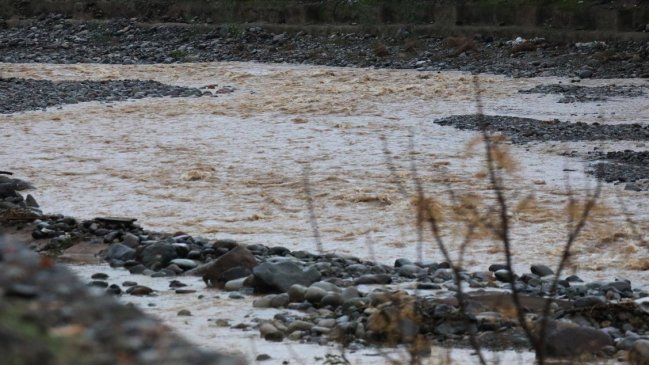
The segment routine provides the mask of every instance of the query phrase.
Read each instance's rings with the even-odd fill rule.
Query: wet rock
[[[307,291],[308,288],[305,286],[297,284],[295,284],[290,287],[288,291],[289,299],[292,302],[301,302],[305,300],[305,295]]]
[[[369,275],[364,275],[354,280],[354,285],[358,285],[387,284],[392,283],[392,276],[385,274],[367,274]]]
[[[507,265],[503,264],[493,264],[488,267],[488,271],[493,272],[495,272],[499,270],[507,270]]]
[[[122,241],[121,243],[126,246],[132,248],[137,248],[140,242],[140,238],[134,234],[127,232],[122,237]]]
[[[94,280],[89,283],[90,287],[91,286],[102,288],[106,288],[108,287],[108,283],[104,281],[98,280]]]
[[[188,310],[186,309],[182,309],[178,311],[177,315],[180,316],[192,316],[191,312]]]
[[[183,259],[177,258],[179,259],[174,259],[170,261],[170,264],[173,264],[178,266],[179,267],[184,270],[190,270],[195,268],[199,265],[194,261],[189,259]]]
[[[186,275],[202,276],[203,279],[208,286],[222,287],[226,281],[237,279],[248,275],[251,269],[257,265],[257,261],[254,255],[246,248],[242,246],[237,246],[215,260],[187,272]],[[228,275],[223,275],[228,271]]]
[[[240,290],[244,287],[244,283],[246,279],[247,278],[243,277],[241,278],[227,281],[224,286],[224,290],[229,291],[236,291]]]
[[[585,297],[577,298],[573,303],[574,306],[579,308],[582,307],[590,307],[596,305],[601,305],[606,303],[606,301],[604,297],[598,296],[587,296]]]
[[[255,361],[261,362],[264,361],[270,360],[273,358],[269,355],[264,353],[256,356]]]
[[[112,244],[108,249],[105,256],[107,260],[120,260],[124,261],[132,259],[135,257],[135,250],[129,247],[122,244],[116,243],[118,244]]]
[[[269,322],[264,322],[259,328],[260,333],[262,338],[268,341],[277,342],[281,342],[284,337],[283,333],[277,329],[274,325]]]
[[[513,279],[514,275],[505,269],[501,269],[494,272],[494,277],[495,275],[496,279],[502,282],[507,282],[505,283],[511,282],[509,281]]]
[[[91,279],[100,280],[105,280],[109,278],[109,275],[104,273],[96,273],[91,276]]]
[[[167,266],[176,256],[176,249],[171,245],[167,243],[161,242],[157,242],[148,245],[143,249],[140,256],[141,258],[141,263],[148,268],[153,269]]]
[[[174,292],[177,294],[192,294],[197,292],[196,290],[192,289],[176,289]]]
[[[629,350],[628,355],[628,360],[631,365],[649,365],[649,340],[636,340],[633,344]]]
[[[547,266],[539,264],[535,265],[531,265],[531,272],[536,275],[540,277],[542,277],[550,275],[554,275],[554,273],[552,269],[551,269]]]
[[[328,293],[327,291],[319,287],[315,286],[310,286],[306,291],[304,296],[305,300],[309,301],[310,303],[317,304],[321,302],[322,300]]]
[[[606,346],[614,346],[613,340],[605,333],[599,330],[587,327],[581,327],[571,324],[559,322],[550,322],[548,325],[548,334],[545,345],[546,353],[551,357],[576,358],[585,355],[593,355],[599,352]]]
[[[412,261],[409,260],[404,258],[400,258],[400,259],[395,260],[394,267],[397,268],[407,265],[414,265]]]
[[[111,284],[106,290],[107,293],[113,295],[120,295],[122,294],[122,290],[119,286],[115,284]]]
[[[275,263],[266,262],[256,266],[253,270],[255,291],[275,291],[286,292],[292,285],[297,284],[307,286],[321,279],[321,273],[311,266],[305,269],[300,268],[297,264],[287,261],[283,262]]]
[[[126,291],[126,293],[131,295],[138,296],[143,296],[153,294],[154,290],[146,286],[141,285],[137,285],[135,286],[129,287]]]
[[[300,320],[296,320],[292,322],[291,322],[288,327],[288,333],[291,333],[297,331],[309,331],[314,325],[315,324],[306,321]]]
[[[321,307],[322,306],[328,306],[337,307],[343,304],[345,302],[344,301],[341,295],[337,293],[329,293],[323,297],[320,302]]]

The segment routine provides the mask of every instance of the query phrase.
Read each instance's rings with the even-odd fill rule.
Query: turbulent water
[[[452,214],[447,191],[450,187],[458,194],[489,195],[480,145],[474,146],[477,134],[432,124],[437,117],[476,112],[476,87],[470,74],[233,63],[174,65],[88,65],[0,64],[3,77],[25,77],[57,80],[141,78],[185,86],[201,87],[212,84],[233,86],[237,91],[214,98],[157,98],[115,103],[92,102],[0,116],[1,165],[32,181],[39,189],[34,193],[45,210],[87,218],[103,215],[134,216],[146,227],[216,237],[232,237],[247,243],[264,243],[316,251],[305,191],[306,170],[324,249],[389,262],[398,257],[417,258],[417,231],[414,224],[412,159],[424,189]],[[596,182],[582,173],[588,164],[577,158],[560,157],[561,152],[593,150],[648,149],[643,142],[604,142],[564,143],[552,142],[512,146],[509,150],[519,168],[507,182],[512,205],[530,195],[535,198],[534,210],[512,215],[515,256],[522,269],[533,262],[554,263],[566,238],[567,182],[578,198]],[[649,226],[646,193],[627,192],[620,186],[606,185],[603,202],[577,244],[573,263],[585,277],[625,276],[647,288],[649,274],[640,270],[649,252],[638,243],[622,211],[627,211],[640,233]],[[568,80],[556,78],[515,79],[485,75],[480,77],[481,97],[485,113],[573,121],[609,123],[645,122],[649,113],[649,103],[643,98],[614,98],[606,102],[558,104],[559,95],[519,94],[518,90]],[[486,264],[503,261],[499,247],[486,239],[474,241],[466,257],[468,266],[486,270]],[[451,248],[456,248],[462,237],[462,226],[448,220],[444,232]],[[422,256],[426,261],[443,259],[425,231]],[[585,86],[643,84],[643,80],[583,80]],[[387,163],[382,137],[391,153],[392,164]],[[627,202],[622,210],[618,201]]]
[[[426,193],[435,199],[444,217],[443,233],[454,255],[463,236],[463,226],[457,223],[448,192],[451,188],[459,198],[491,200],[478,135],[433,124],[436,118],[476,112],[476,85],[468,74],[231,63],[176,65],[72,65],[0,64],[1,76],[59,80],[150,79],[174,85],[201,87],[212,84],[233,86],[237,91],[214,98],[156,98],[114,103],[91,102],[0,116],[0,165],[37,185],[36,197],[46,212],[58,212],[83,218],[107,215],[136,217],[147,228],[283,246],[294,249],[317,250],[313,227],[317,223],[324,250],[388,262],[400,257],[438,261],[443,259],[426,229],[420,253],[413,203],[415,173]],[[645,142],[535,143],[511,146],[509,152],[518,168],[505,182],[512,209],[533,197],[531,208],[512,211],[512,235],[517,268],[526,271],[531,263],[554,264],[566,239],[568,184],[575,197],[581,197],[597,183],[583,172],[589,165],[578,158],[560,157],[563,152],[599,150],[647,149]],[[638,241],[635,232],[649,232],[649,210],[647,193],[628,192],[621,186],[604,185],[602,201],[575,247],[570,270],[588,279],[622,277],[631,279],[635,287],[649,289],[648,248]],[[516,79],[485,75],[479,77],[481,103],[486,114],[605,123],[647,122],[649,102],[641,98],[614,98],[605,102],[558,104],[559,95],[521,94],[517,90],[570,80],[555,78]],[[180,320],[172,314],[182,302],[168,301],[158,313],[200,345],[223,350],[238,340],[237,351],[246,353],[238,336],[230,337],[228,330],[211,336],[205,318]],[[483,236],[472,241],[466,255],[466,267],[483,270],[504,260],[499,246]],[[216,301],[194,305],[199,313],[216,318],[226,304]],[[647,82],[632,80],[583,80],[583,85],[639,85]],[[306,187],[313,202],[315,222],[308,209]],[[326,350],[311,346],[309,354],[323,355]],[[268,352],[269,343],[249,343]],[[375,362],[376,357],[358,356],[360,360]],[[96,268],[76,268],[83,274]],[[293,354],[289,347],[280,357]],[[248,302],[235,307],[251,308]]]

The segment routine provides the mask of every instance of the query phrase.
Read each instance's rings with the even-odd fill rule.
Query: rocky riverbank
[[[0,113],[13,113],[21,111],[43,109],[50,107],[91,101],[110,102],[124,101],[130,99],[139,99],[147,97],[199,97],[205,95],[213,96],[211,92],[194,88],[188,88],[163,84],[158,82],[141,80],[77,81],[63,81],[55,82],[47,80],[41,80],[10,78],[6,79],[0,78]]]
[[[173,234],[149,231],[136,224],[136,219],[104,217],[81,221],[71,217],[38,214],[39,218],[4,220],[3,227],[10,237],[21,237],[45,257],[30,256],[30,262],[50,267],[52,262],[46,256],[70,259],[76,254],[101,257],[114,267],[123,267],[134,275],[132,281],[112,284],[108,275],[98,273],[90,278],[89,286],[113,295],[155,295],[153,289],[137,283],[138,274],[167,279],[170,287],[180,296],[196,291],[184,289],[183,277],[191,275],[201,276],[207,286],[229,291],[229,299],[236,300],[245,296],[255,296],[254,308],[285,308],[292,312],[280,313],[271,320],[250,319],[246,322],[224,325],[243,330],[255,328],[266,341],[295,341],[323,344],[338,340],[351,350],[375,345],[382,346],[403,343],[411,345],[413,352],[424,356],[432,344],[467,347],[470,335],[474,335],[483,347],[492,349],[529,348],[530,344],[512,314],[513,306],[509,292],[513,280],[531,321],[542,312],[545,296],[550,295],[554,272],[543,264],[533,265],[528,273],[510,273],[505,265],[496,263],[478,272],[459,271],[459,278],[446,262],[414,262],[401,258],[389,266],[349,256],[290,250],[280,246],[270,247],[259,244],[243,245],[231,240],[210,240],[178,232]],[[552,307],[546,347],[548,354],[557,357],[597,356],[622,358],[644,353],[649,339],[649,293],[633,287],[631,282],[622,278],[612,278],[608,281],[585,282],[577,276],[571,275],[559,280]],[[4,284],[9,294],[28,298],[40,295],[39,287],[14,285],[9,281]],[[465,312],[461,311],[457,295],[458,278],[465,287]],[[2,198],[14,201],[20,194],[15,188],[12,194],[3,193]],[[14,254],[7,248],[3,257],[10,262]],[[45,280],[43,284],[54,290],[58,287]],[[136,348],[138,357],[149,353]],[[48,275],[49,280],[56,280],[57,275]],[[104,301],[111,303],[105,296],[98,296]]]
[[[407,68],[432,71],[451,70],[511,75],[516,77],[559,76],[590,78],[610,78],[649,77],[648,46],[646,41],[606,41],[579,42],[573,41],[552,42],[541,38],[529,39],[505,39],[486,34],[470,34],[466,36],[445,38],[413,35],[406,26],[391,34],[358,33],[341,30],[325,34],[293,33],[273,33],[257,26],[233,25],[204,26],[196,25],[142,24],[126,20],[113,20],[105,22],[68,21],[57,15],[18,23],[0,22],[0,61],[12,63],[29,62],[58,63],[109,63],[114,64],[237,61],[250,61],[360,67]]]
[[[173,333],[162,324],[134,307],[122,304],[99,289],[82,282],[64,266],[28,250],[26,246],[9,237],[0,237],[0,347],[4,364],[44,365],[67,364],[176,364],[233,365],[244,364],[241,360],[199,350]]]
[[[649,126],[638,124],[593,124],[564,122],[557,120],[545,121],[528,118],[501,116],[493,116],[465,115],[449,117],[434,122],[439,124],[465,130],[481,130],[483,124],[490,131],[504,134],[514,143],[526,143],[540,141],[564,141],[568,142],[583,141],[649,141]],[[648,167],[649,160],[646,152],[627,151],[609,152],[591,151],[585,157],[591,160],[597,161],[588,172],[607,182],[626,183],[626,190],[643,191],[649,190],[649,171]]]

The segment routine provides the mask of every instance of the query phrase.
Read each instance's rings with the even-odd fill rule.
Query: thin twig
[[[319,254],[323,254],[324,251],[321,239],[319,227],[315,210],[313,197],[311,189],[310,179],[311,171],[310,164],[307,163],[304,168],[303,175],[303,185],[306,198],[307,202],[307,206],[309,214],[309,218],[312,229],[313,234],[317,249]]]

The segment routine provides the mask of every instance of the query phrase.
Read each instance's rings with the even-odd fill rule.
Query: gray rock
[[[308,288],[302,285],[296,284],[294,284],[289,288],[288,293],[290,302],[301,302],[305,300],[305,295]]]
[[[394,267],[396,268],[401,267],[407,265],[413,265],[413,262],[407,259],[403,258],[398,258],[400,259],[395,260]]]
[[[495,278],[500,281],[509,283],[508,282],[512,279],[512,275],[508,270],[504,269],[500,269],[502,270],[497,270],[494,274]]]
[[[319,304],[322,300],[328,293],[327,291],[319,287],[315,286],[311,286],[306,290],[304,298],[311,303],[315,304]]]
[[[288,333],[291,333],[295,331],[309,331],[314,325],[315,324],[306,321],[300,320],[296,320],[292,322],[291,322],[288,327]]]
[[[270,301],[270,306],[273,308],[279,308],[283,307],[284,308],[288,306],[289,302],[289,297],[287,293],[276,294]]]
[[[613,340],[605,333],[599,330],[588,327],[581,327],[571,324],[560,322],[550,322],[548,325],[548,334],[545,345],[545,349],[549,357],[554,357],[577,358],[584,355],[590,355],[598,353],[605,347],[614,345]]]
[[[141,261],[143,265],[149,268],[160,267],[164,267],[168,265],[170,261],[176,258],[176,249],[172,245],[161,242],[157,242],[147,246],[142,250],[141,257]]]
[[[195,261],[187,259],[182,259],[178,258],[170,261],[170,264],[174,264],[184,270],[189,270],[197,267],[198,265]]]
[[[113,259],[125,261],[135,258],[135,250],[129,247],[118,243],[110,245],[106,253],[106,259],[109,260],[113,260]]]
[[[271,303],[272,299],[276,296],[274,294],[270,294],[254,300],[253,303],[253,307],[256,308],[269,308],[271,307]]]
[[[605,298],[600,296],[584,296],[586,297],[577,298],[573,303],[574,306],[579,308],[580,307],[589,307],[591,306],[605,304],[606,302]]]
[[[649,340],[637,340],[631,347],[629,351],[628,358],[630,365],[649,365]]]
[[[354,282],[355,285],[366,285],[379,284],[383,284],[383,285],[392,283],[392,277],[386,274],[367,274],[369,275],[364,275],[356,279]]]
[[[540,277],[549,276],[547,275],[552,275],[555,273],[549,267],[545,265],[538,264],[536,265],[532,265],[531,268],[531,272],[536,275]]]
[[[399,275],[409,278],[416,278],[422,269],[419,267],[413,264],[405,264],[407,265],[400,266],[397,271]]]
[[[293,284],[298,284],[307,286],[321,279],[321,273],[312,267],[304,269],[300,268],[297,264],[287,261],[276,263],[265,262],[257,266],[253,269],[255,291],[274,291],[287,292]]]
[[[246,276],[242,278],[231,280],[226,282],[224,288],[227,291],[237,291],[244,287],[244,283],[246,279]]]
[[[351,287],[344,288],[341,293],[343,300],[348,300],[360,297],[360,293],[356,287],[351,286]]]
[[[319,281],[314,283],[309,287],[317,287],[329,292],[341,293],[342,289],[334,284],[324,281]]]
[[[139,245],[140,241],[139,237],[129,232],[126,232],[122,237],[122,244],[132,248],[135,248]]]
[[[320,305],[324,306],[328,306],[337,307],[343,304],[344,300],[341,294],[335,293],[329,293],[323,297],[320,302]]]

